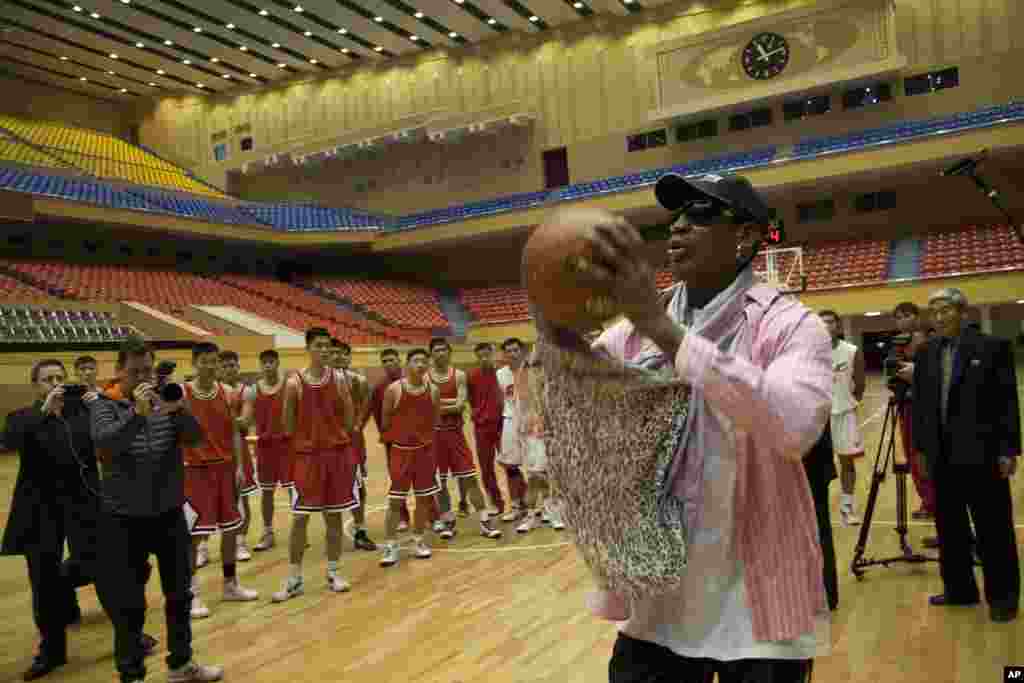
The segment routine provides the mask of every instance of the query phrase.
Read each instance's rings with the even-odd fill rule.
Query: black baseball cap
[[[748,179],[742,176],[728,176],[706,175],[694,178],[686,178],[677,174],[671,173],[663,176],[657,181],[655,188],[655,196],[660,205],[670,211],[680,211],[695,201],[705,201],[709,198],[720,201],[739,213],[746,214],[758,223],[770,223],[773,219],[773,213],[761,198]]]

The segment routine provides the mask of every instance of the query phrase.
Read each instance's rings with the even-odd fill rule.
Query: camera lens
[[[180,385],[176,384],[165,384],[160,389],[160,397],[163,402],[175,402],[180,401],[183,397],[183,391]]]

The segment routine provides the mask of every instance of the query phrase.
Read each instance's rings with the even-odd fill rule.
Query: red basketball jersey
[[[389,427],[385,433],[383,441],[407,447],[417,447],[433,444],[433,433],[435,425],[435,408],[429,381],[426,385],[426,390],[419,395],[410,393],[405,380],[400,380],[402,384],[402,392],[398,403],[392,413]]]
[[[437,380],[431,372],[430,376],[430,380],[439,390],[439,399],[456,399],[458,395],[458,389],[455,368],[449,368],[447,379],[440,381]],[[441,430],[461,430],[464,423],[463,412],[455,413],[441,414],[437,424],[436,429]]]
[[[261,439],[282,439],[286,437],[283,421],[285,389],[283,385],[275,394],[268,394],[263,391],[258,381],[255,386],[254,416],[257,436]]]
[[[297,373],[301,388],[297,403],[295,432],[293,438],[295,453],[310,454],[339,450],[350,444],[351,440],[342,425],[343,407],[338,391],[337,375],[333,369],[327,368],[321,382],[314,384],[306,381],[302,373]]]
[[[225,387],[218,382],[216,386],[216,392],[212,398],[206,399],[197,397],[191,384],[185,383],[185,395],[190,410],[201,426],[204,436],[204,441],[198,447],[183,447],[184,462],[188,466],[196,466],[227,462],[233,459],[235,427],[233,414]]]

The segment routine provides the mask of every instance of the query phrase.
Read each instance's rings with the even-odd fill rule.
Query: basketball
[[[621,218],[605,210],[589,209],[572,209],[556,212],[537,228],[530,237],[524,249],[522,267],[528,301],[551,323],[580,332],[585,332],[601,326],[603,322],[618,315],[617,305],[606,286],[588,275],[587,271],[594,258],[590,244],[595,225],[620,222]]]

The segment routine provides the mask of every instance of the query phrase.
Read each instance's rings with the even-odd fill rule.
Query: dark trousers
[[[821,479],[811,477],[809,481],[815,508],[819,532],[819,536],[823,557],[823,580],[827,596],[828,605],[830,610],[837,609],[839,601],[837,567],[830,514],[829,497],[829,482]]]
[[[719,683],[810,683],[813,665],[813,660],[740,660],[724,662],[714,660],[683,657],[660,645],[632,638],[620,633],[614,647],[612,658],[609,664],[609,683],[711,683],[717,673]]]
[[[995,607],[1018,607],[1020,597],[1020,570],[1013,518],[1011,493],[1009,480],[1000,478],[993,465],[950,465],[941,460],[933,467],[936,498],[936,524],[940,545],[940,567],[946,597],[955,601],[972,601],[978,599],[979,593],[974,574],[969,513],[974,522],[978,554],[981,558],[986,602]]]
[[[33,616],[41,637],[40,655],[58,660],[66,658],[67,652],[66,628],[74,602],[74,591],[61,572],[62,548],[34,548],[25,554],[32,595]]]
[[[177,508],[154,517],[129,517],[110,515],[104,517],[102,531],[102,570],[97,577],[98,596],[114,625],[116,666],[124,681],[144,678],[146,673],[141,639],[145,618],[145,574],[138,569],[145,565],[150,554],[155,555],[164,595],[169,654],[166,661],[169,668],[180,668],[192,659],[190,609],[192,597],[191,588],[191,540],[182,509]]]
[[[501,427],[500,423],[475,425],[474,431],[478,462],[483,486],[491,502],[499,513],[504,512],[504,502],[497,478],[495,466],[495,460],[500,443]]]

